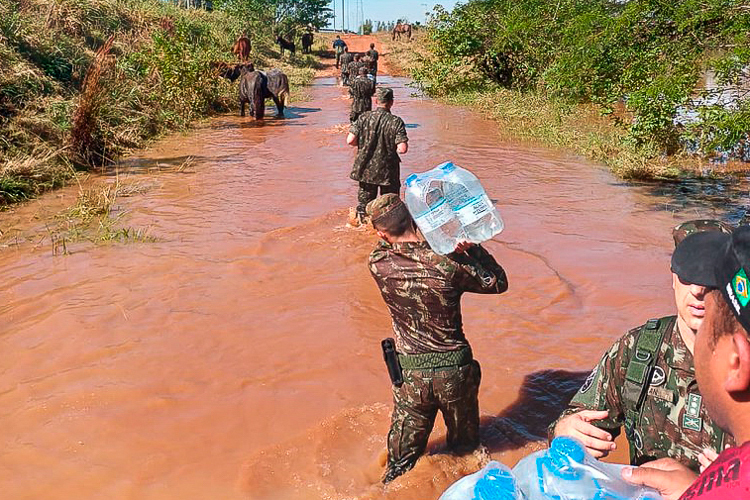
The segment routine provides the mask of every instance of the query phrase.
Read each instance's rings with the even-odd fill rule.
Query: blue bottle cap
[[[415,174],[411,174],[406,178],[405,183],[407,187],[411,186],[412,183],[416,181],[417,177],[417,175]]]
[[[566,436],[562,436],[554,439],[551,444],[549,452],[551,458],[556,461],[571,461],[579,463],[583,463],[585,456],[585,451],[581,443],[574,439]]]
[[[450,172],[454,170],[455,170],[455,166],[451,161],[447,161],[437,166],[439,167],[436,167],[441,169],[445,172]]]

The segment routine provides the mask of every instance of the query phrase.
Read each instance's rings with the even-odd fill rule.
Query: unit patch
[[[652,377],[651,378],[650,385],[655,387],[664,384],[666,380],[666,374],[662,367],[656,366],[653,371]]]
[[[598,370],[598,366],[590,373],[579,390],[580,394],[586,393],[592,386],[596,376]]]

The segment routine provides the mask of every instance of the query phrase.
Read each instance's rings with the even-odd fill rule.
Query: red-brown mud
[[[190,134],[167,138],[121,165],[120,182],[149,184],[147,192],[118,200],[122,226],[146,229],[156,242],[73,246],[70,255],[52,255],[49,243],[12,245],[0,250],[0,430],[0,490],[4,499],[105,499],[110,500],[436,498],[450,482],[477,467],[472,458],[455,459],[443,453],[442,427],[438,426],[427,458],[385,492],[378,484],[390,411],[389,385],[378,342],[391,333],[388,313],[364,263],[376,236],[345,227],[347,208],[355,203],[357,185],[348,179],[353,153],[333,127],[346,121],[348,101],[337,99],[345,92],[330,78],[315,81],[309,102],[293,103],[286,118],[258,122],[227,115]],[[508,271],[511,289],[501,296],[465,296],[465,329],[484,370],[480,396],[483,437],[494,457],[509,464],[538,447],[547,424],[609,344],[629,327],[673,311],[669,270],[672,225],[691,217],[711,215],[705,209],[662,210],[671,199],[621,184],[599,167],[561,153],[496,141],[495,124],[470,112],[412,96],[404,80],[379,79],[396,89],[395,112],[407,122],[411,150],[403,159],[402,178],[450,159],[476,173],[505,217],[506,230],[487,246]],[[5,234],[35,225],[35,204],[19,208],[12,229],[5,214],[0,217]],[[192,157],[190,169],[159,168],[182,164]]]

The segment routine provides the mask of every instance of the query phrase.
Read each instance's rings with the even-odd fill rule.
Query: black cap
[[[730,238],[729,234],[719,231],[696,232],[687,236],[677,246],[672,256],[671,263],[671,270],[679,277],[682,282],[716,288],[719,284],[716,280],[714,269],[716,256],[721,248]]]
[[[715,275],[717,286],[738,320],[749,334],[750,332],[750,293],[749,287],[750,283],[750,226],[739,226],[722,246],[714,259]]]

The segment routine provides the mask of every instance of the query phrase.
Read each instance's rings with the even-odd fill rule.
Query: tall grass
[[[278,66],[270,29],[257,27],[252,19],[237,19],[219,11],[187,10],[159,0],[0,0],[0,206],[25,199],[62,184],[78,171],[101,167],[166,131],[183,128],[210,114],[235,109],[236,87],[215,74],[211,64],[220,61],[233,62],[235,58],[229,51],[238,34],[246,30],[253,39],[252,58],[259,68]],[[306,56],[286,60],[292,85],[306,83],[313,77],[312,61]]]

